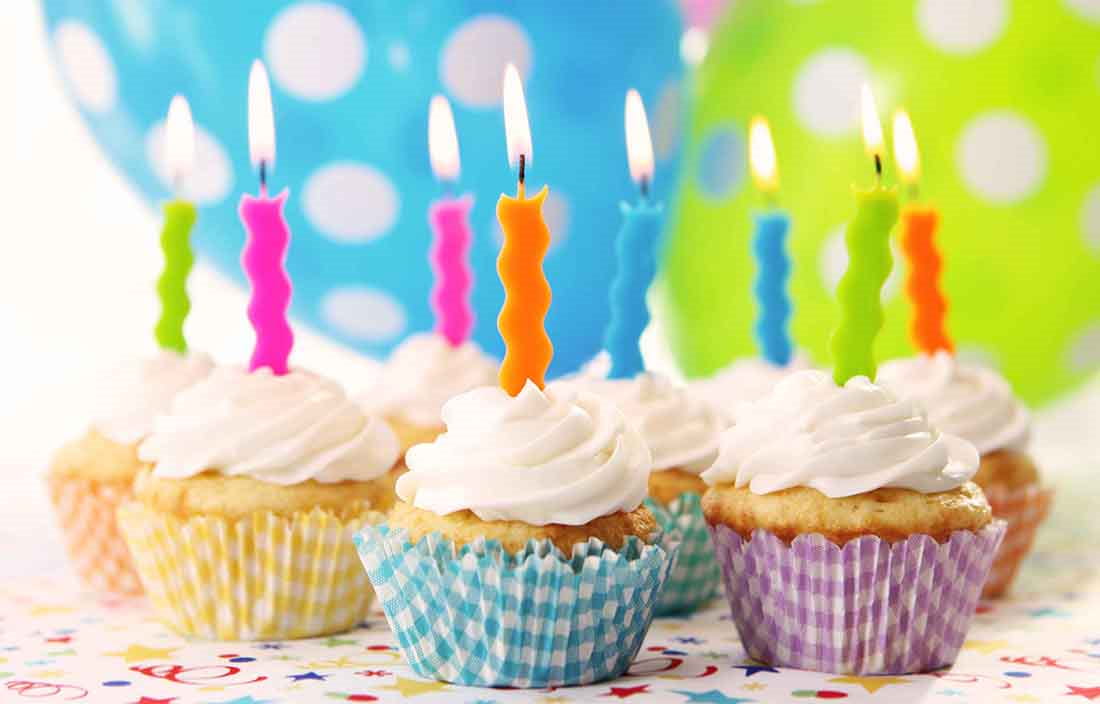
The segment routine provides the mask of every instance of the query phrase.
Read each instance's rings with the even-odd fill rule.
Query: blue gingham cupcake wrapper
[[[667,534],[680,533],[681,543],[676,564],[665,585],[658,603],[656,615],[660,616],[689,613],[710,600],[716,593],[721,580],[721,569],[715,554],[709,528],[702,512],[700,494],[689,492],[683,494],[666,506],[649,498],[645,503],[656,519],[660,528]]]
[[[532,541],[516,555],[506,552],[497,541],[479,541],[456,550],[455,545],[436,532],[411,545],[405,530],[382,525],[367,527],[355,536],[356,547],[404,656],[418,675],[463,685],[532,688],[588,684],[617,677],[625,671],[640,648],[651,622],[660,591],[674,565],[679,545],[678,536],[653,535],[648,543],[633,537],[617,552],[596,539],[574,546],[573,556],[567,558],[549,541]]]

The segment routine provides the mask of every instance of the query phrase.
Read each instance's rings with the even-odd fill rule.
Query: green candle
[[[197,211],[193,204],[179,198],[164,204],[165,219],[160,239],[164,258],[164,268],[156,286],[161,304],[161,315],[155,328],[156,340],[160,347],[183,353],[187,351],[187,345],[183,330],[185,320],[191,307],[186,285],[194,260],[190,239],[190,233],[197,218]]]
[[[882,130],[869,88],[864,86],[862,98],[863,132],[868,153],[873,157],[879,183],[868,191],[856,190],[857,212],[847,228],[845,238],[849,259],[848,268],[838,286],[837,295],[841,310],[840,322],[831,339],[831,347],[834,363],[834,380],[840,386],[853,377],[862,375],[874,380],[876,368],[873,352],[874,341],[883,325],[881,290],[893,266],[888,237],[898,218],[899,207],[896,189],[883,187],[881,183],[882,163]]]

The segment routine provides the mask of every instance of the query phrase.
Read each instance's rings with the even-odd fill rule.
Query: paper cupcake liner
[[[721,580],[721,571],[715,555],[707,523],[702,512],[700,494],[686,492],[666,506],[649,498],[645,504],[653,514],[663,532],[667,534],[679,533],[681,540],[679,552],[675,566],[664,586],[656,610],[657,616],[688,613],[706,602],[714,596]]]
[[[1015,577],[1021,563],[1031,550],[1038,527],[1049,514],[1053,499],[1054,490],[1034,484],[1013,490],[1003,486],[992,486],[983,490],[991,506],[994,516],[1006,521],[1007,529],[1004,539],[994,560],[990,575],[981,594],[986,598],[998,597],[1008,589]]]
[[[47,483],[49,493],[73,568],[84,583],[94,590],[125,595],[141,595],[142,587],[125,541],[118,528],[116,513],[118,506],[132,498],[131,481],[102,481],[78,477],[48,476]]]
[[[352,520],[344,520],[320,508],[286,517],[262,511],[237,520],[205,515],[183,518],[150,509],[138,502],[128,502],[119,509],[119,522],[152,605],[167,625],[182,634],[222,640],[286,639],[318,636],[348,630],[366,617],[373,593],[356,557],[351,536],[368,522],[382,519],[380,514],[366,511]]]
[[[418,675],[463,685],[528,688],[580,685],[614,678],[624,673],[639,649],[651,623],[660,590],[673,567],[678,547],[677,537],[656,535],[647,543],[633,537],[617,552],[596,539],[574,546],[572,557],[566,557],[549,541],[531,541],[520,553],[510,554],[496,541],[481,540],[458,549],[436,532],[411,545],[406,531],[384,525],[367,527],[355,537],[358,551],[406,660]]]
[[[915,535],[894,545],[875,536],[863,536],[840,547],[818,534],[800,535],[790,545],[768,532],[757,529],[748,541],[724,524],[711,527],[734,623],[750,658],[785,667],[844,674],[901,674],[930,671],[953,663],[962,644],[1006,525],[997,519],[979,532],[957,531],[942,545],[929,535]]]

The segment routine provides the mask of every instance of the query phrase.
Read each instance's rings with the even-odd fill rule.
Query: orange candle
[[[954,352],[954,346],[945,327],[948,302],[940,287],[942,260],[935,239],[940,219],[938,211],[930,206],[912,203],[907,206],[902,214],[902,247],[908,262],[908,273],[906,288],[912,307],[912,315],[910,331],[914,346],[925,354],[931,355],[940,350]],[[900,110],[894,116],[894,150],[901,177],[913,195],[917,194],[920,168],[919,153],[910,119],[906,111]]]
[[[499,372],[500,386],[513,397],[520,392],[528,380],[544,389],[545,375],[553,355],[553,348],[543,323],[551,302],[552,292],[541,266],[550,243],[550,234],[542,215],[542,206],[548,192],[545,186],[532,198],[525,198],[525,173],[531,161],[531,139],[522,85],[518,72],[510,63],[505,71],[503,93],[507,146],[509,163],[519,169],[517,196],[513,198],[502,193],[497,206],[497,214],[503,233],[504,241],[498,260],[498,272],[505,291],[505,300],[498,319],[498,327],[505,344],[505,354]]]

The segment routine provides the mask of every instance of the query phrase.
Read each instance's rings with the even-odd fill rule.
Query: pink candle
[[[429,260],[435,276],[435,283],[430,296],[431,307],[436,317],[436,331],[451,345],[457,347],[469,338],[474,322],[474,315],[469,302],[469,294],[472,284],[472,273],[467,259],[472,236],[468,217],[474,199],[469,193],[458,197],[443,196],[432,203],[429,210],[429,219],[434,235],[434,242],[429,254]],[[429,151],[433,172],[440,181],[457,182],[460,169],[457,137],[450,105],[444,96],[435,95],[430,103],[429,118]]]
[[[266,367],[279,376],[288,372],[288,358],[293,345],[293,333],[286,317],[292,293],[292,285],[283,265],[291,235],[283,214],[284,205],[289,193],[285,190],[273,198],[268,196],[266,186],[267,173],[274,162],[275,149],[273,116],[267,75],[262,63],[254,61],[249,80],[249,132],[250,154],[253,165],[258,168],[260,177],[260,192],[259,196],[242,195],[238,211],[247,233],[246,244],[242,252],[242,266],[250,283],[251,293],[248,315],[254,329],[256,338],[249,371]]]

